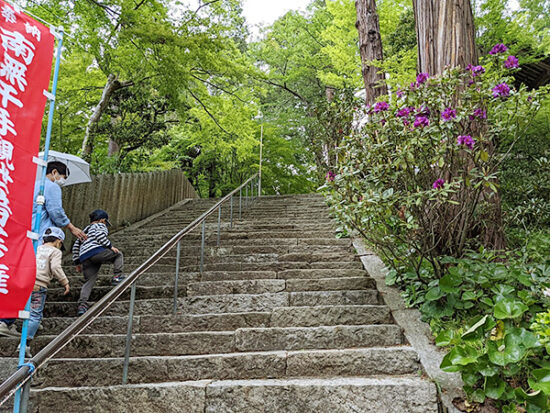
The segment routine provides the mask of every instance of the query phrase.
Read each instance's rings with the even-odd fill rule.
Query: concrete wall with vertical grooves
[[[95,209],[103,209],[107,211],[113,226],[110,230],[115,230],[146,218],[167,208],[185,199],[199,197],[181,170],[175,170],[144,173],[124,173],[113,175],[101,175],[93,176],[91,183],[75,185],[63,188],[63,206],[69,218],[74,225],[83,229],[89,222],[89,213]]]

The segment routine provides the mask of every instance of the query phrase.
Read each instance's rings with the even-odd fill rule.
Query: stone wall
[[[113,231],[148,217],[169,207],[184,199],[199,197],[181,170],[174,170],[145,173],[124,173],[113,175],[101,175],[93,176],[91,183],[75,185],[63,188],[63,206],[69,218],[74,225],[83,229],[89,222],[89,213],[95,209],[103,209],[108,212]]]

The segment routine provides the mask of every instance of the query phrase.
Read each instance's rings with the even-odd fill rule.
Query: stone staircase
[[[258,412],[320,413],[375,412],[408,412],[429,413],[438,411],[436,386],[423,377],[417,354],[405,341],[400,327],[396,325],[355,253],[349,239],[337,239],[326,205],[319,195],[264,197],[238,219],[238,208],[234,208],[234,227],[229,229],[228,208],[224,209],[220,248],[216,246],[217,213],[207,223],[208,239],[203,273],[199,273],[200,231],[183,238],[178,313],[173,315],[175,249],[138,281],[128,385],[121,385],[129,293],[125,295],[85,331],[67,346],[36,375],[31,393],[31,410],[35,412],[155,412],[162,411],[195,413]],[[172,209],[134,231],[124,231],[112,236],[113,244],[125,252],[128,272],[140,264],[175,233],[214,204],[215,200],[195,200]],[[31,345],[35,353],[74,320],[81,277],[68,265],[65,269],[73,288],[69,297],[64,297],[60,288],[49,289],[42,329]],[[109,267],[104,267],[91,299],[96,300],[109,290]],[[0,338],[0,357],[5,361],[14,356],[17,340]]]

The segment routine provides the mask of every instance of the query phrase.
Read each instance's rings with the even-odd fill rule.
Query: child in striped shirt
[[[89,306],[88,300],[102,264],[109,263],[114,264],[112,284],[116,285],[125,278],[122,274],[123,268],[123,255],[117,248],[113,247],[108,238],[108,230],[107,226],[111,225],[108,219],[108,215],[106,211],[98,209],[90,213],[90,224],[84,230],[88,238],[84,242],[77,239],[72,249],[74,263],[78,272],[83,272],[85,283],[81,290],[78,305],[77,315],[79,316],[83,314],[88,310]]]

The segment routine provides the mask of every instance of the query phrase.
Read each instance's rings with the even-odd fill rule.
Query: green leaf
[[[456,347],[451,350],[448,355],[449,356],[449,360],[453,365],[457,365],[464,366],[477,362],[478,357],[482,355],[478,350],[473,347],[469,346],[459,346],[461,347]]]
[[[532,389],[541,391],[547,395],[550,395],[550,369],[547,368],[532,370],[533,379],[529,379],[529,384]]]
[[[495,306],[493,300],[487,297],[483,297],[485,298],[481,298],[480,301],[481,302],[491,307]]]
[[[478,389],[474,391],[471,396],[473,401],[477,402],[478,403],[483,403],[485,400],[485,394],[482,389]]]
[[[454,365],[452,361],[452,358],[451,353],[447,353],[449,354],[445,355],[440,365],[440,367],[443,371],[452,373],[461,371],[464,368],[460,365]]]
[[[428,301],[435,301],[441,298],[444,294],[439,287],[435,287],[428,290],[428,291],[425,296],[425,299]]]
[[[462,279],[461,278],[451,274],[450,272],[443,277],[439,280],[439,285],[442,291],[448,293],[455,292],[457,287],[462,283]]]
[[[465,291],[462,296],[462,300],[469,301],[474,300],[476,299],[478,295],[474,292],[470,291]]]
[[[533,333],[521,328],[514,328],[507,332],[502,347],[498,345],[496,341],[489,341],[487,345],[488,347],[488,355],[491,362],[500,366],[505,366],[512,363],[517,363],[523,359],[529,349],[535,347],[538,343],[537,337]]]
[[[531,393],[527,393],[521,388],[516,388],[515,393],[516,397],[520,400],[526,401],[527,403],[538,407],[544,409],[548,407],[548,399],[545,394],[540,391],[536,391]]]
[[[489,316],[487,315],[485,315],[478,321],[473,325],[464,333],[463,333],[461,337],[464,338],[465,338],[473,333],[479,328],[485,324]]]
[[[489,153],[486,151],[481,151],[480,153],[480,157],[482,161],[487,162],[489,158]]]
[[[443,331],[436,337],[435,342],[437,346],[448,346],[455,340],[456,336],[455,330],[450,329],[448,330]]]
[[[490,377],[486,381],[485,392],[486,396],[493,399],[500,399],[505,390],[505,384],[503,380],[498,376]]]
[[[519,301],[505,298],[497,302],[497,303],[494,307],[494,316],[498,319],[514,319],[522,316],[528,309],[528,307]]]
[[[393,194],[394,193],[394,189],[392,188],[388,188],[390,189],[385,190],[382,195],[383,198],[386,199],[390,198]]]

